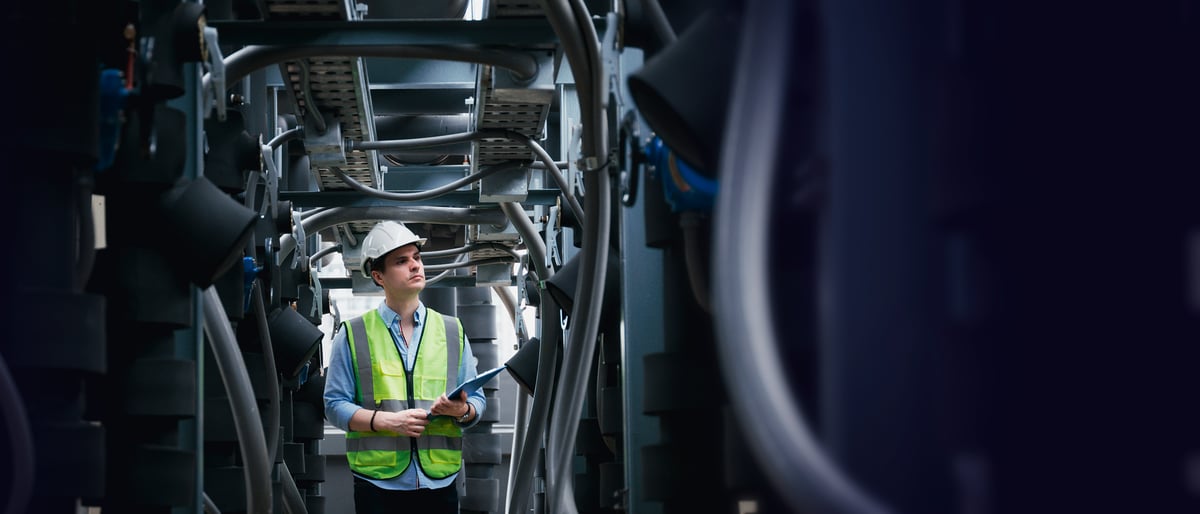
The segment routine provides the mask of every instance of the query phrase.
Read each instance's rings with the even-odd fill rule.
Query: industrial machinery
[[[1200,2],[1186,0],[1122,6],[963,1],[649,0],[53,0],[4,6],[9,98],[4,113],[5,322],[0,354],[0,513],[351,513],[354,508],[343,433],[324,421],[322,391],[331,332],[380,292],[358,269],[363,237],[380,220],[401,221],[427,241],[425,304],[462,319],[479,371],[508,366],[485,390],[489,409],[464,438],[465,465],[458,482],[463,513],[865,513],[1200,512],[1200,291],[1200,72]]]

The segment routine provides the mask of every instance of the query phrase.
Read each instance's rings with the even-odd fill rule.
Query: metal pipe
[[[255,514],[272,513],[271,480],[271,470],[267,446],[261,426],[261,420],[249,377],[231,326],[224,312],[219,294],[213,285],[203,291],[204,326],[221,376],[231,403],[233,418],[245,471],[246,511]]]

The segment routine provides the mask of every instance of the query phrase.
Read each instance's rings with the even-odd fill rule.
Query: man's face
[[[417,293],[424,289],[425,285],[424,269],[419,250],[416,244],[410,244],[394,250],[382,257],[384,264],[383,272],[377,271],[372,271],[373,278],[382,285],[385,290],[390,293]]]

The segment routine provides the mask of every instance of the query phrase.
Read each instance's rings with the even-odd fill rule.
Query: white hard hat
[[[421,247],[427,239],[419,237],[401,223],[389,220],[381,222],[374,226],[363,240],[361,247],[361,272],[364,277],[371,278],[370,269],[371,261],[384,255],[397,248],[414,243]]]

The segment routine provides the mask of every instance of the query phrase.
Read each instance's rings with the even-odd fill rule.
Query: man
[[[425,307],[418,296],[426,284],[419,248],[425,241],[399,222],[383,221],[374,226],[362,242],[362,273],[384,289],[385,297],[377,308],[344,323],[334,337],[324,393],[326,419],[347,432],[347,458],[354,477],[354,496],[357,514],[390,512],[457,513],[459,500],[454,480],[462,466],[462,429],[476,424],[485,409],[485,398],[481,390],[447,399],[445,393],[476,376],[475,361],[458,320]]]

